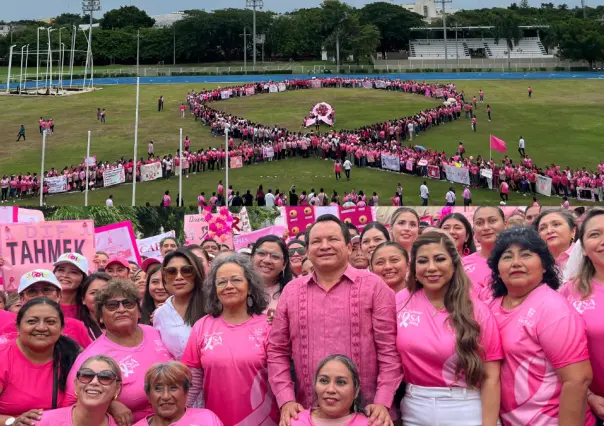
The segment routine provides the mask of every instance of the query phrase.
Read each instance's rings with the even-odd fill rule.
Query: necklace
[[[440,308],[433,307],[435,308],[435,312],[434,310],[432,313],[433,318],[437,313],[445,307],[445,304],[443,303]]]

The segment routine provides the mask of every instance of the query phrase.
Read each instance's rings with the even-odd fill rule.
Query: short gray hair
[[[212,268],[204,286],[206,293],[206,312],[214,317],[220,316],[222,312],[222,305],[218,298],[216,286],[216,280],[217,270],[225,264],[235,264],[241,267],[244,272],[244,276],[248,283],[248,288],[252,302],[252,306],[247,306],[248,315],[262,314],[268,306],[269,302],[264,290],[262,281],[253,268],[249,260],[245,257],[239,254],[232,254],[218,257],[212,264]]]

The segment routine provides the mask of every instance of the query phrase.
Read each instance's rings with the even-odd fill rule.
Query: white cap
[[[83,255],[76,253],[65,253],[58,258],[53,265],[55,267],[62,263],[69,263],[73,265],[86,275],[88,275],[88,261]]]
[[[240,254],[250,255],[252,254],[252,250],[251,249],[246,247],[247,248],[242,248],[237,252]]]
[[[46,282],[56,286],[59,290],[63,290],[62,289],[61,285],[55,276],[53,272],[43,269],[36,269],[25,274],[21,277],[20,284],[18,290],[19,295],[28,288],[33,285],[39,282]]]

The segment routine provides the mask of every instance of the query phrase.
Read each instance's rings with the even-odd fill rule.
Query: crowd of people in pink
[[[140,426],[193,425],[300,426],[355,425],[467,426],[602,425],[604,417],[604,321],[604,208],[581,210],[543,209],[536,203],[506,216],[499,207],[477,207],[471,216],[445,209],[437,222],[424,223],[415,209],[400,206],[381,222],[368,222],[360,229],[330,214],[322,214],[299,235],[265,235],[237,253],[209,238],[200,245],[180,245],[175,237],[165,237],[159,244],[161,257],[144,259],[141,264],[98,251],[92,260],[78,253],[63,253],[53,265],[53,270],[35,269],[23,275],[15,293],[0,296],[0,424],[11,426]]]
[[[453,84],[444,84],[382,79],[353,79],[335,78],[292,80],[281,83],[263,82],[187,93],[186,100],[190,113],[201,123],[209,127],[213,136],[224,137],[225,131],[229,132],[229,158],[241,157],[243,167],[268,161],[310,157],[346,161],[355,166],[393,169],[392,165],[383,163],[383,154],[397,162],[395,169],[408,174],[446,180],[445,167],[452,165],[468,169],[470,187],[493,188],[506,193],[511,190],[535,194],[538,176],[542,175],[552,179],[551,192],[555,195],[577,198],[579,188],[598,189],[603,187],[604,162],[600,162],[595,169],[565,167],[561,165],[538,165],[533,157],[527,154],[522,136],[519,161],[507,156],[499,163],[479,155],[468,155],[461,142],[453,144],[450,152],[441,152],[416,144],[422,133],[453,121],[467,119],[475,120],[477,102],[483,101],[485,95],[481,90],[480,101],[474,96],[470,99]],[[216,103],[221,100],[282,90],[302,90],[314,87],[362,87],[408,93],[442,100],[441,105],[425,109],[412,116],[398,118],[352,130],[308,131],[304,129],[293,130],[257,123],[216,109]],[[182,163],[184,176],[224,169],[227,155],[223,143],[217,143],[215,148],[195,149],[188,135],[184,140],[183,153],[155,154],[153,140],[148,143],[147,158],[102,160],[88,168],[89,186],[93,188],[103,188],[104,171],[123,168],[126,182],[140,180],[141,166],[160,162],[162,169],[162,177],[168,179],[177,174]],[[0,181],[3,202],[39,194],[40,187],[38,174],[28,172],[12,176],[4,175]],[[45,177],[67,176],[68,191],[83,191],[86,185],[86,164],[50,168]],[[49,189],[45,184],[42,189],[46,194]],[[47,126],[54,123],[50,120],[43,123]],[[599,191],[594,199],[599,202]]]

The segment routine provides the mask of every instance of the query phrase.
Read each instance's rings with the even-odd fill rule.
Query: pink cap
[[[125,268],[129,268],[129,263],[127,259],[122,257],[111,257],[107,262],[104,268],[107,269],[110,265],[111,264],[118,264],[124,266]]]
[[[141,269],[146,272],[149,268],[151,266],[155,264],[161,264],[161,263],[158,259],[154,258],[147,258],[142,262]]]

